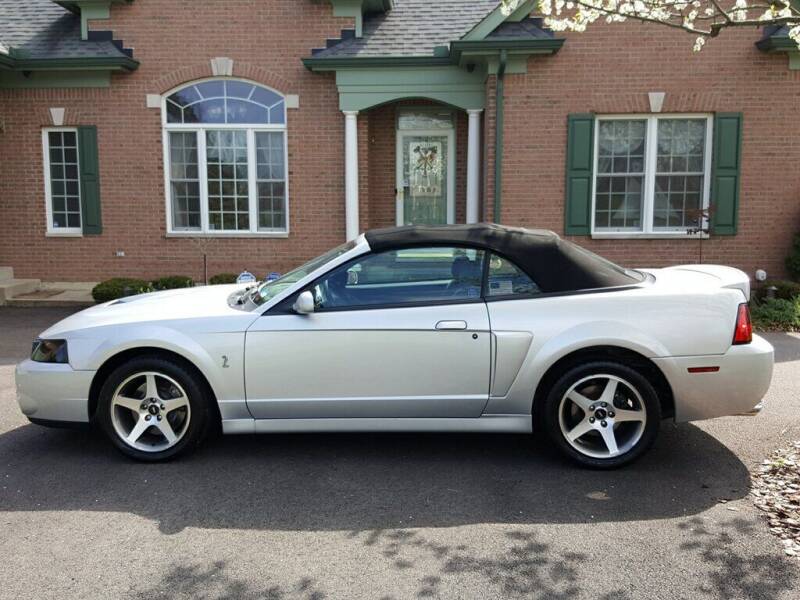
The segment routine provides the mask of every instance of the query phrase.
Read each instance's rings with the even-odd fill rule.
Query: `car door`
[[[470,248],[437,247],[433,248],[408,248],[367,255],[334,269],[309,287],[315,298],[315,312],[297,315],[291,308],[294,296],[267,312],[247,331],[245,369],[248,407],[255,418],[418,418],[479,417],[488,400],[490,377],[490,341],[488,309],[480,296],[484,251]]]

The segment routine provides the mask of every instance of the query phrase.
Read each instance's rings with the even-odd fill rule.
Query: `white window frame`
[[[290,227],[288,146],[286,96],[280,92],[263,84],[242,78],[228,77],[211,77],[192,81],[174,88],[163,94],[161,100],[162,136],[167,232],[167,237],[261,237],[288,238]],[[238,81],[270,90],[284,99],[284,124],[238,124],[210,123],[206,124],[192,123],[168,123],[167,106],[167,97],[182,89],[208,81]],[[249,230],[209,230],[208,189],[206,148],[206,130],[246,130],[248,149],[248,188]],[[194,132],[197,136],[198,172],[200,198],[201,230],[176,230],[173,225],[171,192],[169,132]],[[258,229],[258,196],[255,134],[261,132],[277,132],[283,132],[284,166],[284,183],[286,210],[286,227],[282,229]]]
[[[42,139],[45,193],[46,216],[46,236],[59,237],[82,237],[83,233],[82,226],[83,224],[82,203],[80,184],[80,151],[77,127],[50,127],[42,129]],[[80,226],[76,228],[61,227],[57,228],[53,227],[53,207],[50,154],[49,133],[53,132],[74,132],[76,137],[77,158],[78,180],[78,193],[80,216]]]
[[[593,169],[591,207],[591,236],[596,239],[657,238],[679,239],[686,238],[693,239],[710,237],[705,233],[689,234],[683,227],[672,230],[654,230],[653,225],[657,155],[657,126],[659,120],[678,119],[706,119],[706,133],[704,155],[704,173],[702,207],[704,211],[709,208],[710,199],[713,140],[713,115],[708,113],[688,113],[662,114],[621,114],[599,115],[595,118],[593,149]],[[595,211],[599,156],[599,125],[601,121],[634,120],[646,121],[645,162],[643,178],[642,217],[643,227],[641,231],[616,231],[595,227]],[[708,229],[708,219],[704,218],[700,229]]]

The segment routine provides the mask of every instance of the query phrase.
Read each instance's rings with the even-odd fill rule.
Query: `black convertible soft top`
[[[431,246],[463,246],[490,250],[510,260],[523,270],[545,293],[562,292],[634,285],[644,280],[644,274],[624,269],[572,243],[562,239],[552,231],[536,229],[513,228],[489,223],[472,224],[429,226],[408,226],[373,230],[366,232],[365,236],[372,250],[377,252],[399,248]]]

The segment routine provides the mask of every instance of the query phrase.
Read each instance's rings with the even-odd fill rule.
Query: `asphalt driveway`
[[[532,443],[528,436],[456,435],[287,435],[229,437],[216,440],[188,458],[161,465],[143,465],[125,459],[95,434],[47,429],[28,424],[15,405],[12,365],[28,353],[33,336],[66,313],[62,310],[4,308],[0,316],[0,598],[405,598],[800,598],[800,563],[787,558],[747,496],[751,471],[775,448],[800,436],[800,338],[784,334],[768,335],[778,351],[775,375],[763,414],[677,426],[664,422],[656,448],[633,466],[607,474],[577,469],[542,444]]]

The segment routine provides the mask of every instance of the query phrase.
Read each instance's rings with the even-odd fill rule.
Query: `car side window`
[[[484,251],[470,248],[452,247],[429,247],[397,249],[369,255],[362,259],[338,268],[320,280],[313,288],[317,308],[322,310],[359,307],[388,306],[432,302],[445,302],[479,300],[481,296],[481,286]]]
[[[537,284],[517,266],[508,260],[496,254],[492,253],[489,260],[488,276],[486,296],[491,297],[526,296],[537,294],[541,292]]]

